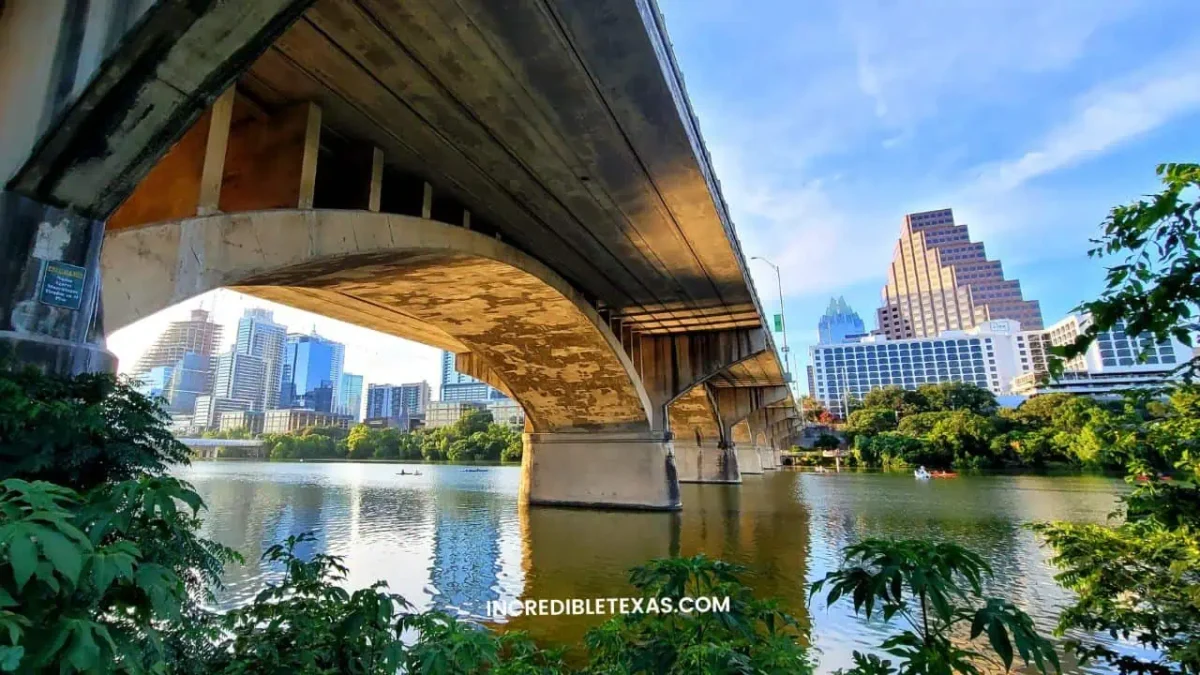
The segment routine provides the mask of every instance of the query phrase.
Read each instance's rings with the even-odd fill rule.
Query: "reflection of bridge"
[[[10,177],[0,205],[6,271],[0,278],[0,338],[22,358],[68,372],[114,367],[98,343],[102,334],[213,288],[227,287],[456,352],[459,368],[511,394],[528,412],[522,498],[526,502],[678,509],[678,481],[739,482],[743,473],[773,468],[796,425],[794,404],[653,0],[514,0],[500,8],[489,0],[243,0],[215,3],[160,2],[127,4],[11,3],[0,14],[0,175]]]

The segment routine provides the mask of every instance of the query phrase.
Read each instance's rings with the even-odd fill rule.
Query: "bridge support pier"
[[[518,499],[522,504],[600,508],[656,510],[677,510],[681,508],[678,476],[671,442],[660,432],[564,432],[560,433],[525,433],[524,438],[522,470]]]
[[[759,449],[748,443],[744,444],[738,443],[735,447],[738,459],[738,464],[740,472],[744,474],[762,474],[767,467],[764,463]]]
[[[756,446],[755,451],[760,459],[761,465],[764,470],[777,470],[779,466],[777,451],[772,447],[768,447]]]
[[[99,259],[104,223],[44,204],[12,192],[0,191],[0,276],[0,359],[10,359],[17,366],[32,365],[52,374],[73,375],[88,372],[116,372],[116,356],[105,350],[99,316]]]
[[[741,483],[741,472],[739,468],[738,454],[735,448],[725,447],[708,447],[686,444],[676,445],[676,463],[679,469],[679,482],[718,483]]]

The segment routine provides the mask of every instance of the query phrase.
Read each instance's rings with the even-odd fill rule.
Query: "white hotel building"
[[[1027,397],[1055,390],[1096,395],[1112,394],[1115,389],[1161,383],[1175,366],[1190,357],[1190,351],[1179,342],[1154,346],[1148,340],[1134,341],[1118,329],[1101,334],[1085,355],[1070,361],[1062,379],[1048,383],[1044,377],[1048,347],[1067,344],[1089,325],[1090,317],[1072,315],[1045,330],[1021,331],[1019,321],[1004,319],[988,321],[966,331],[946,331],[935,337],[892,340],[875,333],[856,343],[821,344],[810,347],[814,391],[809,392],[834,414],[844,418],[850,402],[861,399],[870,390],[891,385],[914,389],[925,383],[968,382],[988,389],[998,397],[1014,396]],[[1137,362],[1141,346],[1153,346],[1144,362]]]

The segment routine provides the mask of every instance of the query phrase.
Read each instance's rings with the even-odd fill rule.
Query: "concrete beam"
[[[129,195],[164,154],[267,47],[311,4],[311,0],[257,0],[253,2],[196,2],[188,0],[161,0],[148,9],[79,93],[47,129],[9,183],[9,188],[49,204],[70,208],[94,218],[104,219]]]
[[[536,260],[491,237],[461,227],[409,216],[347,211],[279,210],[207,216],[108,233],[102,256],[105,307],[112,330],[210,289],[227,287],[409,339],[414,328],[442,337],[459,352],[471,352],[524,407],[535,432],[667,432],[651,426],[648,398],[633,367],[606,323],[570,285]]]
[[[731,367],[764,352],[770,348],[766,332],[761,329],[741,329],[676,335],[647,335],[629,344],[630,355],[646,387],[656,414],[667,415],[667,407],[685,393]]]

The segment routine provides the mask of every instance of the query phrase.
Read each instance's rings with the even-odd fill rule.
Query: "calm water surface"
[[[651,558],[702,553],[748,566],[756,593],[780,597],[794,614],[811,624],[822,673],[850,664],[850,651],[877,645],[886,631],[853,617],[847,604],[805,606],[805,586],[836,566],[840,548],[866,537],[926,537],[956,541],[985,555],[997,574],[990,593],[1006,596],[1024,608],[1049,632],[1069,596],[1054,583],[1046,552],[1022,524],[1053,519],[1101,523],[1114,508],[1123,483],[1102,477],[984,476],[920,482],[907,475],[870,473],[817,474],[782,471],[745,477],[742,486],[683,485],[681,513],[641,513],[517,507],[517,467],[419,466],[422,476],[399,476],[414,465],[200,462],[180,473],[196,487],[209,506],[203,534],[243,552],[248,564],[229,569],[219,602],[227,607],[247,602],[266,581],[280,577],[281,571],[256,560],[266,547],[292,534],[316,530],[318,540],[308,548],[344,556],[350,569],[349,586],[360,587],[381,579],[420,608],[438,607],[481,619],[489,600],[613,597],[632,595],[626,570]],[[575,644],[595,619],[522,617],[507,624],[549,641]],[[1064,662],[1066,672],[1081,672],[1076,665]]]

